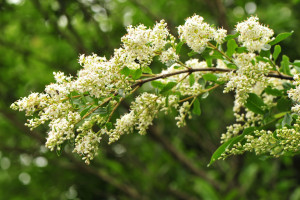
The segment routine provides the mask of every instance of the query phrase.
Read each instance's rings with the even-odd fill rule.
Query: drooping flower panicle
[[[95,55],[80,55],[79,63],[82,67],[76,77],[68,76],[61,72],[54,72],[55,82],[46,86],[44,93],[32,93],[27,97],[23,98],[10,105],[13,110],[25,111],[26,116],[32,116],[25,125],[32,129],[48,122],[49,130],[46,145],[50,150],[62,150],[67,140],[74,144],[73,152],[78,153],[87,164],[97,155],[99,145],[103,135],[107,135],[110,143],[116,142],[122,135],[136,132],[142,135],[146,134],[147,130],[160,113],[168,114],[177,113],[174,117],[178,127],[186,126],[186,119],[201,113],[200,106],[200,101],[208,96],[211,90],[224,84],[224,92],[234,91],[235,97],[233,109],[236,123],[227,127],[226,133],[222,134],[221,142],[225,143],[235,137],[243,137],[243,143],[239,142],[232,145],[230,150],[227,145],[223,153],[219,158],[224,158],[232,154],[238,154],[248,151],[253,151],[259,154],[269,154],[273,156],[278,156],[299,151],[300,101],[300,79],[296,69],[273,72],[278,68],[270,55],[266,57],[257,54],[273,39],[273,30],[259,23],[257,17],[252,17],[236,26],[238,44],[246,48],[241,48],[237,51],[237,43],[231,39],[231,44],[236,45],[232,47],[228,42],[227,31],[221,28],[217,29],[204,21],[203,17],[195,15],[186,19],[185,25],[178,26],[179,40],[169,33],[166,22],[162,20],[156,23],[152,29],[142,25],[127,27],[127,34],[121,38],[122,44],[120,48],[115,50],[113,56],[109,59]],[[118,108],[122,101],[142,86],[149,82],[153,82],[147,91],[137,95],[131,104],[129,111],[115,118]],[[184,42],[193,51],[188,54],[205,54],[200,57],[192,57],[184,61],[180,61],[180,49]],[[280,97],[283,101],[288,98],[294,102],[291,110],[286,110],[282,113],[271,113],[280,109],[277,102]],[[166,66],[153,75],[151,64],[155,57]],[[274,119],[278,122],[276,130],[267,130],[264,126]],[[240,134],[246,130],[250,130],[254,127],[258,127],[249,134]],[[281,74],[288,71],[288,75],[293,73],[294,77]],[[293,84],[283,79],[294,80]],[[288,62],[285,67],[291,68]],[[224,46],[228,52],[223,51]]]

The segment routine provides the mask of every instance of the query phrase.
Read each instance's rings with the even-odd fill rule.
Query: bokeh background
[[[60,156],[55,152],[48,151],[44,146],[47,128],[41,127],[32,132],[23,125],[26,121],[23,113],[15,112],[9,109],[11,103],[33,91],[43,92],[44,86],[54,81],[52,71],[61,71],[75,76],[79,66],[77,57],[81,54],[95,54],[110,57],[114,48],[120,47],[120,37],[125,34],[125,27],[130,24],[136,25],[140,23],[150,26],[160,19],[165,19],[171,32],[177,36],[176,26],[183,24],[185,19],[195,13],[204,17],[206,21],[225,28],[231,32],[237,22],[244,20],[251,15],[257,15],[264,24],[268,24],[277,33],[294,31],[292,37],[281,44],[283,51],[293,60],[300,59],[300,0],[266,0],[262,1],[230,0],[46,0],[0,0],[0,181],[0,200],[33,200],[110,199],[195,199],[222,200],[245,199],[300,200],[300,157],[273,159],[249,153],[218,162],[207,168],[210,157],[219,145],[221,135],[229,124],[233,122],[232,107],[233,94],[223,94],[221,89],[215,91],[201,102],[202,115],[189,120],[185,128],[177,129],[173,116],[161,116],[144,136],[133,134],[122,137],[119,141],[111,145],[106,144],[107,138],[104,138],[98,155],[89,167],[75,155],[71,153],[71,148],[68,144]],[[129,100],[118,112],[123,113],[128,109]],[[153,63],[153,69],[162,67]]]

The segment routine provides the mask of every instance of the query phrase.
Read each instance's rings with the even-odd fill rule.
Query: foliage
[[[282,56],[281,66],[277,66],[272,57],[271,50],[272,46],[287,38],[292,33],[281,33],[273,39],[273,30],[260,24],[257,17],[252,17],[236,25],[237,34],[227,36],[227,31],[221,28],[217,29],[206,23],[202,17],[195,15],[186,20],[185,24],[178,27],[179,42],[169,33],[166,22],[161,19],[152,29],[142,25],[136,27],[128,26],[126,35],[121,38],[122,47],[114,51],[114,55],[109,61],[104,57],[81,55],[79,61],[83,68],[78,73],[78,77],[66,76],[62,72],[54,73],[56,82],[46,86],[45,93],[33,93],[13,103],[10,108],[26,112],[26,116],[33,116],[26,125],[32,129],[49,121],[50,131],[47,138],[46,147],[60,151],[62,146],[68,140],[74,143],[74,151],[82,156],[87,164],[97,155],[99,143],[104,135],[108,135],[110,143],[117,141],[122,135],[132,133],[136,130],[139,134],[144,135],[160,112],[168,114],[175,109],[178,113],[175,119],[179,128],[186,125],[185,117],[191,118],[191,107],[195,115],[201,115],[199,97],[207,96],[209,92],[221,85],[225,85],[224,93],[235,90],[235,97],[233,110],[236,118],[236,123],[228,127],[226,133],[222,135],[222,145],[212,157],[210,165],[217,159],[224,158],[232,154],[240,154],[246,151],[253,151],[257,154],[265,154],[275,156],[299,154],[299,121],[298,116],[300,112],[299,74],[286,55]],[[129,112],[116,119],[115,123],[111,123],[111,118],[124,99],[135,92],[145,84],[156,80],[153,88],[146,92],[141,93],[131,104]],[[180,51],[183,42],[193,50],[194,55],[201,55],[205,61],[191,58],[183,63],[180,59]],[[168,67],[157,74],[152,73],[151,64],[156,57]],[[277,100],[284,98],[294,102],[291,108],[286,104],[287,108],[284,112],[277,110],[278,106]],[[222,50],[224,45],[228,48],[226,52]],[[233,39],[238,39],[238,45]],[[279,54],[277,49],[275,57]],[[289,85],[288,89],[283,85]]]
[[[113,49],[119,46],[120,37],[125,34],[125,25],[142,23],[151,26],[160,19],[166,19],[170,31],[176,35],[175,25],[183,24],[185,18],[195,13],[201,14],[208,22],[217,24],[227,29],[245,18],[249,13],[249,5],[254,2],[236,1],[223,3],[227,15],[208,1],[109,1],[69,1],[20,1],[24,3],[14,5],[8,2],[1,2],[1,27],[4,31],[0,38],[1,64],[1,141],[1,197],[7,199],[59,199],[95,199],[104,198],[141,199],[134,194],[154,199],[191,199],[225,197],[229,199],[251,199],[255,198],[268,199],[297,199],[297,157],[293,158],[271,159],[260,161],[248,154],[243,157],[233,157],[224,162],[218,162],[210,168],[206,168],[207,163],[219,144],[219,133],[225,132],[225,126],[232,123],[232,112],[228,105],[232,105],[232,94],[222,94],[218,88],[210,96],[204,95],[199,100],[201,108],[201,118],[194,116],[192,120],[188,120],[186,127],[179,129],[173,128],[175,123],[172,119],[160,115],[159,120],[154,121],[156,128],[151,128],[146,136],[130,135],[121,138],[121,141],[108,146],[103,142],[99,153],[90,166],[84,166],[70,153],[71,145],[67,143],[62,149],[62,155],[58,159],[54,153],[44,151],[42,147],[44,142],[42,135],[46,135],[47,130],[42,127],[30,133],[23,127],[24,117],[8,110],[9,104],[21,96],[26,95],[32,91],[43,91],[45,85],[52,81],[52,71],[63,71],[74,76],[79,67],[75,58],[80,54],[90,54],[95,53],[109,57],[113,54]],[[256,3],[257,8],[256,13],[264,23],[269,24],[278,33],[294,30],[293,39],[287,39],[280,43],[281,51],[288,55],[291,61],[297,59],[299,54],[298,35],[298,6],[296,1],[265,1]],[[134,96],[129,96],[116,111],[111,120],[114,122],[117,116],[125,113]],[[180,58],[187,61],[189,50],[185,44],[179,52],[186,55]],[[158,73],[162,66],[155,60],[152,66],[152,73]],[[48,161],[48,165],[42,167],[36,163],[40,155]],[[278,107],[283,110],[288,109],[283,105],[289,104],[286,98],[281,98]],[[23,182],[28,174],[31,178],[30,183]],[[20,160],[29,155],[27,164]],[[277,66],[281,62],[282,54],[276,60]],[[278,91],[267,90],[278,95]],[[192,75],[189,79],[192,85],[193,79]],[[209,75],[206,79],[215,79]],[[109,141],[105,136],[102,141]]]

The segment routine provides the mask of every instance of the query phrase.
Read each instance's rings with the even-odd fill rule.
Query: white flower
[[[178,32],[181,40],[186,42],[189,47],[196,52],[200,53],[206,48],[207,44],[210,40],[215,40],[217,43],[222,44],[226,36],[227,32],[227,31],[221,28],[217,30],[212,26],[208,24],[204,21],[203,17],[196,15],[193,16],[188,18],[187,17],[185,24],[181,26],[178,27]]]
[[[247,98],[249,93],[253,91],[253,88],[258,82],[263,89],[269,84],[265,75],[270,71],[271,67],[268,63],[262,62],[261,61],[255,62],[255,53],[242,53],[240,54],[234,54],[234,61],[238,68],[235,73],[228,73],[227,75],[229,80],[226,85],[224,92],[228,92],[236,89],[236,98],[240,104],[244,104]]]
[[[187,18],[185,23],[183,26],[179,26],[178,28],[178,32],[181,40],[184,40],[190,48],[196,52],[202,52],[205,48],[207,46],[207,42],[213,39],[213,37],[215,33],[215,29],[208,24],[204,22],[202,21],[204,21],[203,17],[197,16],[199,15],[194,15],[193,17]]]
[[[173,62],[174,64],[174,62],[179,60],[179,55],[176,54],[176,50],[172,47],[168,48],[167,50],[163,51],[162,52],[160,56],[159,55],[159,59],[162,63],[166,64],[170,64],[168,63]]]
[[[117,59],[124,60],[125,57],[129,62],[133,62],[138,59],[139,63],[149,65],[152,59],[156,54],[156,52],[161,51],[167,42],[167,38],[169,35],[167,28],[167,24],[162,20],[155,25],[153,29],[148,29],[145,25],[140,25],[136,27],[130,26],[127,27],[127,34],[121,38],[123,45],[125,56],[124,55]],[[120,54],[115,54],[115,56],[119,55]]]
[[[131,112],[124,115],[119,119],[118,118],[115,124],[115,129],[113,129],[107,133],[109,136],[109,143],[112,143],[118,140],[119,140],[120,136],[124,134],[128,134],[133,132],[134,128],[135,125],[137,121],[136,116],[135,116],[133,111],[131,111]]]
[[[300,114],[300,79],[299,74],[297,74],[293,76],[294,80],[293,85],[295,85],[295,89],[291,89],[287,92],[290,99],[292,99],[295,103],[296,104],[292,107],[292,111],[297,113]]]
[[[92,160],[98,153],[98,147],[101,140],[101,137],[92,131],[90,129],[90,131],[77,137],[75,141],[75,147],[73,151],[74,152],[78,153],[78,154],[83,156],[83,158],[81,159],[85,160],[86,164],[90,164],[90,160]]]
[[[179,128],[185,126],[186,124],[186,123],[185,119],[187,115],[189,116],[191,115],[190,108],[191,106],[189,102],[187,101],[183,103],[179,110],[179,114],[176,118],[175,116],[175,120],[179,121],[176,124]]]
[[[219,44],[222,44],[224,42],[225,38],[227,35],[227,30],[223,29],[224,28],[219,28],[218,30],[217,28],[217,32],[216,30],[213,37],[215,41]]]
[[[260,20],[256,17],[252,16],[245,21],[237,24],[236,29],[240,34],[238,37],[238,41],[243,43],[242,44],[251,52],[256,51],[260,51],[264,46],[265,45],[270,42],[273,38],[270,38],[273,36],[274,32],[273,30],[265,26],[262,25],[257,21]]]

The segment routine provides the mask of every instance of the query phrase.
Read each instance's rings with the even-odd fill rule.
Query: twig
[[[114,107],[108,118],[107,122],[109,122],[112,116],[115,111],[125,98],[126,97],[122,97],[119,101]],[[140,88],[140,86],[138,86],[132,90],[129,94],[129,95],[133,94],[136,90]]]
[[[109,97],[105,99],[102,103],[91,110],[86,114],[84,115],[80,121],[86,118],[87,117],[96,110],[100,107],[104,105],[106,103],[112,99],[112,97]]]
[[[188,97],[179,101],[179,103],[181,103],[196,97],[199,96],[199,95],[212,90],[220,86],[221,85],[217,84],[213,86],[213,87],[206,89],[202,91],[201,92],[200,94],[191,96]]]
[[[222,51],[219,50],[216,46],[209,42],[208,41],[208,45],[215,50],[222,54],[226,59],[232,63],[234,63],[234,61]]]
[[[166,74],[162,74],[155,77],[152,77],[147,79],[143,79],[139,80],[130,87],[142,86],[145,83],[159,79],[161,79],[184,73],[188,73],[201,72],[199,71],[206,72],[228,72],[236,72],[236,70],[230,69],[220,68],[216,68],[213,67],[209,68],[193,68],[185,70],[182,70]],[[280,74],[269,73],[269,74],[265,76],[270,77],[271,77],[288,80],[294,80],[292,76],[284,75]]]

